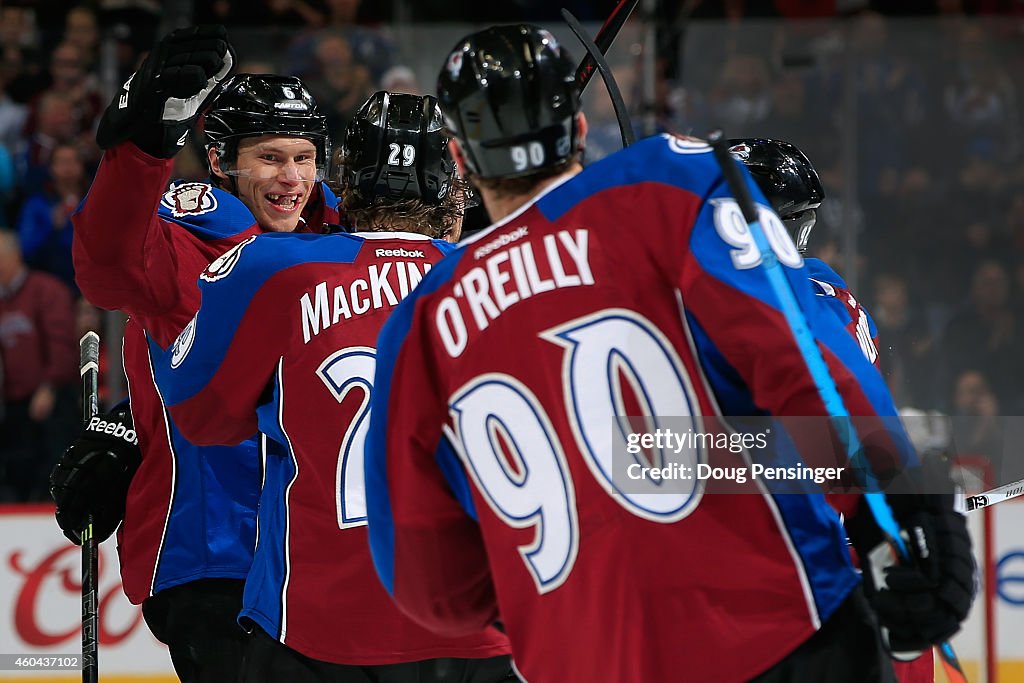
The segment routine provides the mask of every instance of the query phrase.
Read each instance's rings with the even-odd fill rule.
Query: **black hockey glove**
[[[945,462],[933,460],[898,476],[886,490],[886,497],[912,557],[909,563],[898,563],[892,549],[887,544],[863,501],[859,513],[847,522],[847,529],[860,558],[867,593],[877,614],[886,644],[897,659],[910,659],[922,650],[947,639],[957,632],[968,613],[975,594],[975,567],[965,517],[954,509],[953,488]]]
[[[81,544],[80,536],[89,514],[93,514],[93,534],[98,544],[109,537],[117,528],[123,518],[128,487],[141,461],[141,455],[130,411],[126,405],[109,413],[93,417],[81,436],[68,448],[50,475],[51,494],[57,505],[56,519],[65,536],[74,543]]]
[[[107,149],[129,139],[146,153],[158,158],[171,158],[185,145],[191,124],[200,112],[204,104],[230,72],[234,64],[234,54],[224,27],[208,25],[175,30],[160,41],[145,60],[139,70],[127,80],[105,111],[97,130],[97,143],[103,149]]]

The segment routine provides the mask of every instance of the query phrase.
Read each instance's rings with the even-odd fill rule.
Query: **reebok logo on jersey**
[[[478,248],[474,251],[474,258],[479,259],[502,247],[512,243],[524,237],[528,234],[528,230],[527,226],[521,226],[512,232],[501,235],[485,245]]]
[[[375,250],[375,257],[391,257],[414,258],[425,258],[425,253],[421,250],[408,251],[402,248],[396,249],[383,249],[379,248]]]
[[[130,444],[134,445],[138,445],[137,436],[135,430],[127,428],[122,423],[105,420],[98,416],[94,416],[90,421],[87,428],[90,432],[106,434],[123,440]]]

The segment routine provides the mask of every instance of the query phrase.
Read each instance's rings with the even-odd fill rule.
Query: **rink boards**
[[[0,654],[31,656],[77,655],[80,651],[80,551],[63,537],[56,526],[50,505],[0,507]],[[175,681],[167,651],[149,634],[139,609],[131,605],[122,593],[113,539],[100,546],[100,680],[111,683],[158,683]],[[1012,501],[989,508],[993,526],[996,599],[996,644],[998,679],[1001,683],[1024,683],[1024,581],[1024,504]],[[984,609],[979,602],[954,644],[971,681],[984,681]],[[0,681],[64,682],[81,681],[80,673],[23,669],[0,671]],[[982,514],[970,513],[972,534],[980,540]]]

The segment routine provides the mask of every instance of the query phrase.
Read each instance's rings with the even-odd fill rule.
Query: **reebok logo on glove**
[[[137,436],[135,430],[127,428],[122,424],[118,422],[113,422],[105,420],[98,416],[94,416],[90,421],[86,431],[107,434],[122,439],[128,443],[134,445],[138,445]]]

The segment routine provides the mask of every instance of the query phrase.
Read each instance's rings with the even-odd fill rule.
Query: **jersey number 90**
[[[631,427],[625,420],[624,382],[629,384],[646,420],[645,431],[666,427],[661,416],[688,419],[690,429],[700,431],[698,404],[686,370],[671,344],[653,324],[630,310],[607,309],[543,332],[541,337],[563,348],[562,396],[576,446],[593,477],[615,501],[630,513],[656,523],[673,523],[689,515],[698,505],[703,490],[698,482],[682,482],[670,489],[657,480],[624,480],[625,463],[612,458],[622,459]],[[482,495],[496,515],[513,528],[536,528],[533,542],[518,549],[541,594],[553,590],[569,578],[579,547],[579,527],[574,484],[564,450],[547,412],[530,388],[508,374],[490,373],[476,377],[455,392],[448,403],[454,429],[448,434]],[[654,451],[652,466],[659,467],[672,461],[692,468],[704,455],[699,449]],[[674,429],[685,428],[673,421]]]

